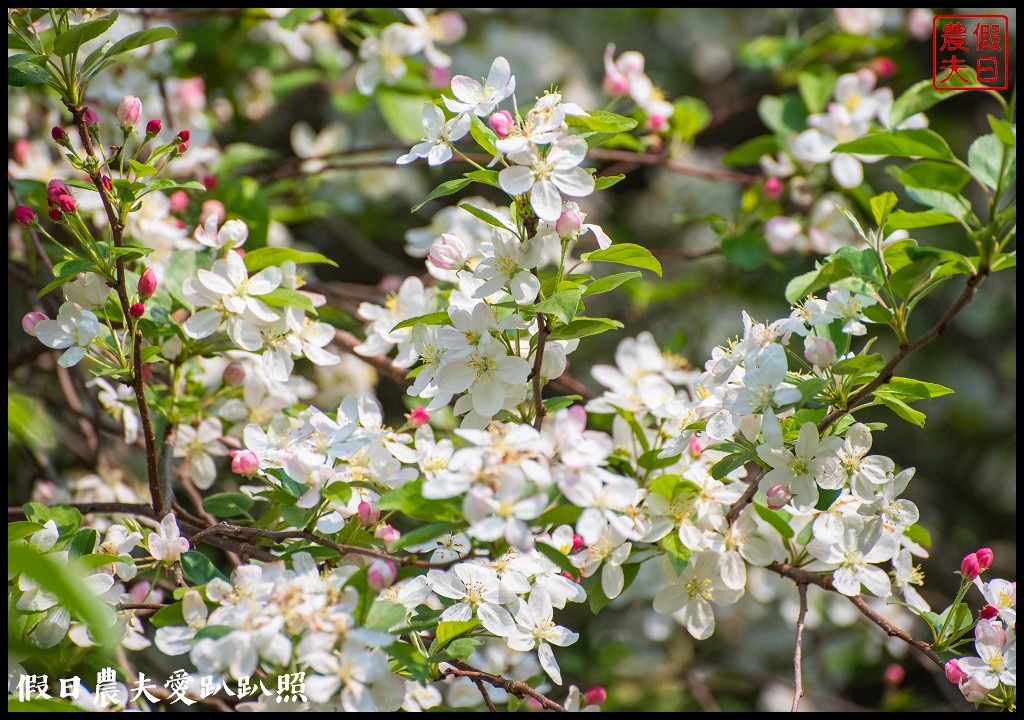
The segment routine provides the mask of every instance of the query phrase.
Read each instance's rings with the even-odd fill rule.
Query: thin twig
[[[169,605],[162,603],[120,603],[115,606],[115,611],[156,611],[168,607]]]
[[[944,663],[929,643],[914,638],[908,632],[897,627],[869,607],[866,602],[859,596],[851,597],[845,595],[867,618],[884,630],[889,636],[898,638],[925,655],[940,668],[944,668]],[[835,587],[831,578],[821,574],[794,567],[787,563],[773,562],[765,568],[800,584],[812,584],[831,592],[838,592]]]
[[[183,571],[180,562],[176,562],[173,566],[174,576],[175,574],[176,586],[178,588],[183,588],[188,587],[186,582],[183,576]]]
[[[796,634],[793,663],[794,669],[794,697],[791,709],[792,712],[798,712],[800,702],[803,696],[802,663],[802,642],[807,610],[807,583],[798,581],[797,586],[799,594],[799,612],[796,627]]]
[[[538,329],[534,366],[531,374],[534,398],[535,411],[534,426],[538,431],[542,428],[547,409],[543,402],[541,372],[546,342],[549,331],[543,313],[536,313]]]
[[[685,674],[685,682],[694,700],[703,712],[721,712],[721,709],[716,701],[706,680],[704,671],[697,669],[692,662]]]
[[[394,365],[391,359],[385,356],[365,356],[355,351],[356,347],[362,344],[361,340],[351,333],[341,329],[335,329],[335,337],[333,343],[347,353],[354,355],[403,388],[411,386],[413,382],[405,376],[407,371]]]
[[[498,712],[498,711],[490,697],[483,680],[477,677],[473,677],[472,680],[476,686],[482,697],[485,705],[490,712]]]
[[[706,168],[688,165],[662,155],[650,153],[640,153],[624,150],[601,148],[593,148],[588,151],[588,155],[594,159],[637,164],[637,165],[662,166],[671,171],[681,174],[712,180],[725,180],[747,185],[759,182],[759,177],[740,172],[713,168]]]
[[[522,699],[528,697],[534,698],[544,709],[560,712],[566,712],[565,707],[543,695],[525,683],[520,681],[507,679],[501,676],[481,671],[460,660],[453,660],[443,674],[441,678],[453,676],[476,679],[501,689],[514,696]]]

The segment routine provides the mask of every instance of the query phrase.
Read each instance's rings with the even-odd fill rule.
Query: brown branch
[[[804,695],[802,673],[802,642],[807,610],[807,584],[803,582],[798,582],[797,586],[799,594],[799,610],[796,627],[796,635],[793,660],[795,689],[791,712],[798,712],[800,701]]]
[[[123,256],[119,255],[115,258],[116,280],[115,287],[126,325],[133,339],[132,366],[132,387],[136,396],[146,449],[148,483],[154,510],[157,516],[163,516],[173,504],[173,498],[166,498],[161,491],[158,468],[158,453],[153,425],[145,392],[142,356],[143,334],[136,321],[131,316]],[[65,104],[71,112],[87,155],[97,161],[96,169],[92,171],[91,179],[99,194],[109,222],[114,245],[118,248],[123,247],[123,224],[115,211],[112,199],[103,182],[97,155],[84,116],[86,108],[80,105]]]
[[[498,711],[490,697],[483,680],[477,677],[471,678],[481,695],[485,705],[490,712],[498,712]]]
[[[173,566],[173,570],[175,577],[175,584],[177,588],[184,588],[188,586],[183,576],[183,571],[180,562],[176,562]]]
[[[533,698],[545,709],[560,712],[566,712],[565,707],[543,695],[525,683],[520,681],[507,679],[501,676],[481,671],[460,660],[451,660],[448,667],[442,675],[442,679],[448,677],[467,677],[475,681],[481,681],[503,690],[511,695],[523,699],[527,697]]]
[[[677,173],[712,180],[722,180],[731,181],[746,185],[757,183],[760,179],[755,176],[740,172],[721,169],[699,167],[685,164],[661,154],[645,153],[638,153],[630,151],[604,148],[593,148],[588,151],[588,155],[592,158],[605,161],[632,163],[637,165],[660,166]]]
[[[710,688],[706,680],[705,673],[701,670],[699,670],[691,663],[686,672],[684,680],[694,700],[700,708],[702,712],[721,712],[721,709],[714,697]]]
[[[446,568],[463,559],[461,558],[440,563],[433,563],[416,559],[408,556],[401,557],[368,548],[341,544],[307,531],[297,530],[274,531],[234,525],[224,522],[198,531],[189,540],[193,547],[202,542],[207,542],[210,537],[218,535],[235,536],[243,538],[263,538],[275,540],[292,539],[303,539],[334,550],[344,555],[358,555],[388,561],[397,565],[424,568]]]
[[[914,638],[908,632],[897,627],[868,606],[865,600],[858,596],[850,597],[845,595],[866,617],[881,628],[891,637],[895,637],[903,641],[923,654],[941,669],[944,668],[944,663],[929,643]],[[773,562],[765,568],[793,581],[800,585],[813,584],[825,590],[838,593],[831,578],[816,572],[809,571],[780,562]]]
[[[406,370],[396,367],[389,357],[383,356],[365,356],[355,352],[355,348],[363,343],[360,339],[351,333],[341,329],[336,328],[333,344],[350,354],[354,355],[400,386],[406,388],[412,385],[412,381],[406,377]]]
[[[547,409],[543,402],[541,372],[546,342],[549,332],[543,313],[536,313],[538,328],[534,365],[531,375],[533,390],[535,410],[534,426],[538,431],[542,428]]]
[[[150,611],[154,612],[169,606],[168,604],[160,603],[120,603],[115,606],[115,611]]]

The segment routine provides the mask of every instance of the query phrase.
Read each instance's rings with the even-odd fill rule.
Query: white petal
[[[527,192],[534,185],[534,175],[530,168],[522,165],[518,165],[502,170],[499,174],[499,183],[502,189],[511,196],[519,195]]]
[[[557,221],[561,213],[562,200],[557,188],[551,180],[544,179],[534,183],[530,195],[531,205],[539,218],[552,222]]]
[[[219,312],[211,308],[207,308],[200,311],[189,318],[183,325],[183,330],[188,337],[195,339],[200,339],[205,338],[217,331],[221,324],[222,318]]]

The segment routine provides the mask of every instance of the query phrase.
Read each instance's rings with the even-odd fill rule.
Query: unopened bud
[[[451,74],[446,68],[434,66],[431,66],[427,72],[428,85],[433,88],[446,88],[450,83],[452,78]]]
[[[145,312],[145,305],[141,302],[136,302],[130,306],[129,311],[130,317],[137,319],[142,318]]]
[[[202,179],[202,183],[207,191],[211,191],[216,190],[219,184],[219,181],[217,177],[211,174],[207,174]]]
[[[578,213],[571,210],[565,210],[560,215],[555,224],[555,229],[558,235],[564,239],[568,239],[576,237],[579,233],[582,225],[582,221]]]
[[[367,575],[367,583],[370,588],[378,592],[393,584],[397,577],[397,568],[394,563],[386,560],[379,559],[375,559],[369,567]]]
[[[488,119],[488,123],[497,135],[503,138],[508,136],[513,130],[515,125],[514,120],[511,114],[508,110],[499,110],[491,115]]]
[[[782,508],[793,498],[792,494],[786,486],[782,485],[775,485],[768,489],[766,493],[767,499],[767,506],[774,511]]]
[[[602,83],[602,88],[604,93],[612,97],[619,97],[629,94],[629,80],[623,73],[615,71],[606,73]]]
[[[572,539],[573,542],[572,547],[572,552],[576,552],[580,550],[584,545],[584,539],[578,534],[574,533]]]
[[[178,190],[171,194],[169,198],[169,208],[172,213],[178,213],[182,212],[187,208],[189,200],[187,194],[182,190]]]
[[[147,123],[146,128],[146,135],[152,137],[158,135],[162,129],[162,121],[159,119],[152,119]]]
[[[109,176],[104,175],[101,177],[101,181],[104,188],[108,193],[112,192],[112,182]]]
[[[428,423],[431,416],[424,406],[419,406],[412,411],[409,415],[410,422],[416,427],[420,427]]]
[[[140,297],[143,300],[150,298],[155,292],[158,286],[158,282],[155,272],[152,268],[146,268],[140,278],[137,289]]]
[[[51,136],[53,140],[59,144],[66,142],[67,135],[63,128],[59,126],[54,126],[51,131]]]
[[[37,221],[37,215],[33,210],[27,206],[21,205],[16,208],[13,215],[17,222],[22,225],[29,225]]]
[[[703,448],[696,434],[694,434],[689,438],[687,449],[690,454],[694,457],[698,456],[703,452]]]
[[[974,552],[964,557],[961,563],[961,572],[964,578],[968,580],[974,580],[980,573],[981,569],[978,557]]]
[[[980,569],[985,570],[991,567],[994,558],[994,554],[991,548],[979,548],[975,553],[978,560]]]
[[[90,108],[86,108],[83,113],[82,118],[87,128],[92,129],[98,127],[99,123],[99,117],[97,113]]]
[[[834,343],[831,338],[811,337],[805,342],[805,358],[815,366],[820,368],[829,367],[836,362],[836,348]]]
[[[184,154],[188,149],[190,142],[190,131],[186,129],[181,131],[176,135],[177,148],[178,154]]]
[[[607,700],[607,691],[601,686],[595,686],[590,688],[583,693],[583,704],[586,706],[600,706]]]
[[[991,605],[987,605],[983,607],[979,613],[980,618],[984,620],[991,620],[998,615],[998,609]]]
[[[137,96],[127,95],[122,98],[117,109],[117,115],[120,125],[127,130],[130,130],[141,121],[142,105],[141,101]]]
[[[968,677],[967,673],[960,667],[958,661],[955,659],[951,659],[945,664],[944,668],[946,677],[950,682],[957,683],[967,679]]]
[[[784,186],[781,180],[775,177],[770,177],[765,180],[764,187],[764,193],[767,198],[773,200],[777,200],[782,197],[784,190]]]
[[[882,56],[874,59],[871,64],[872,70],[878,75],[884,78],[890,77],[896,74],[898,67],[897,63],[891,58],[886,56]],[[929,30],[931,29],[929,25]]]
[[[63,213],[57,208],[51,207],[48,212],[50,218],[55,222],[59,222],[63,220]]]
[[[248,450],[236,450],[231,453],[231,470],[239,475],[250,476],[256,473],[259,469],[260,462],[256,454]]]
[[[446,11],[437,14],[432,18],[436,23],[436,27],[440,30],[441,40],[442,43],[449,44],[457,42],[463,38],[466,32],[467,27],[466,22],[462,15],[453,11]]]
[[[397,541],[401,536],[401,532],[390,525],[384,524],[375,531],[374,536],[384,541],[385,544],[389,544]]]
[[[53,179],[48,183],[47,190],[47,200],[50,205],[56,205],[58,200],[61,195],[65,195],[70,193],[69,189],[60,179]]]
[[[468,247],[462,239],[451,233],[445,233],[432,244],[428,256],[428,261],[440,269],[455,270],[464,266],[469,253]]]
[[[238,386],[242,384],[246,377],[246,371],[244,366],[238,361],[233,361],[226,366],[223,375],[223,379],[226,384],[233,386]]]
[[[361,523],[365,525],[375,523],[379,520],[380,514],[379,509],[369,502],[364,501],[359,503],[357,510],[357,513]]]
[[[655,113],[650,115],[649,115],[645,124],[646,129],[653,132],[662,132],[668,128],[668,116],[660,113]]]
[[[980,703],[985,701],[991,691],[982,686],[975,678],[969,677],[966,681],[960,684],[959,688],[966,701],[973,703]]]
[[[41,321],[50,319],[44,312],[32,311],[26,314],[22,320],[22,326],[24,331],[31,336],[35,337],[36,333],[35,329],[37,324]]]
[[[906,675],[905,669],[900,665],[896,663],[892,663],[886,667],[883,673],[883,678],[886,684],[896,686],[902,683]]]
[[[71,195],[63,194],[58,197],[56,204],[61,211],[65,213],[73,213],[77,208],[77,204]]]

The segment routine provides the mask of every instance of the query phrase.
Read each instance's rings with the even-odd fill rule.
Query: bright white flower
[[[815,536],[808,545],[808,550],[815,557],[834,569],[833,582],[838,592],[851,597],[861,594],[861,585],[881,600],[891,596],[891,582],[886,572],[872,564],[891,559],[898,552],[899,542],[893,533],[886,532],[872,545],[865,548],[861,541],[863,527],[858,519],[847,517],[842,537],[836,542],[824,542]]]
[[[179,426],[174,446],[174,458],[188,458],[191,479],[199,489],[208,489],[216,478],[216,469],[213,456],[224,456],[228,451],[220,441],[223,431],[220,420],[216,418],[205,418],[197,428],[187,425]]]
[[[406,74],[407,68],[404,58],[414,54],[423,47],[423,34],[416,28],[400,23],[394,23],[385,27],[378,37],[367,37],[359,47],[359,57],[363,62],[356,71],[356,86],[363,95],[372,95],[378,84],[393,85]]]
[[[774,558],[771,548],[767,541],[758,535],[759,527],[753,511],[748,507],[733,524],[723,524],[721,531],[710,544],[710,549],[721,554],[721,567],[722,581],[726,586],[736,590],[743,590],[747,584],[746,563],[757,566],[767,566]]]
[[[1016,648],[1015,635],[1007,632],[998,621],[980,620],[975,629],[975,647],[979,657],[966,657],[958,660],[960,668],[984,689],[991,690],[1002,684],[1011,687],[1016,687]]]
[[[868,35],[882,28],[885,21],[885,8],[834,8],[836,22],[842,31],[855,35]]]
[[[449,532],[425,543],[406,547],[411,552],[431,552],[429,562],[434,564],[448,562],[468,555],[472,546],[467,536],[460,532]]]
[[[446,609],[441,616],[442,621],[460,622],[470,620],[475,615],[487,631],[504,638],[513,632],[514,626],[512,617],[506,609],[500,605],[500,587],[497,574],[493,569],[472,563],[459,563],[447,571],[430,570],[426,576],[435,593],[443,597],[459,601]]]
[[[708,551],[693,554],[687,566],[678,578],[670,577],[670,584],[659,592],[654,600],[653,606],[655,611],[662,614],[671,614],[695,639],[702,640],[709,638],[715,631],[715,618],[711,604],[732,605],[743,595],[743,589],[734,589],[727,586],[722,577],[719,554]]]
[[[290,141],[293,151],[297,157],[304,159],[300,166],[301,171],[307,174],[314,175],[324,170],[329,162],[324,158],[343,150],[348,146],[350,133],[347,127],[340,123],[332,123],[326,126],[317,134],[306,121],[299,121],[293,125],[290,134]]]
[[[1009,625],[1014,626],[1016,621],[1016,583],[1001,579],[994,579],[986,583],[982,582],[980,577],[975,579],[975,584],[983,595],[987,603],[997,609],[1002,620]]]
[[[523,498],[528,489],[526,482],[519,476],[505,476],[497,490],[484,486],[477,485],[470,489],[463,503],[464,516],[470,522],[469,535],[485,542],[492,542],[503,536],[512,548],[527,550],[534,546],[534,538],[526,521],[533,520],[540,516],[547,504],[547,496],[541,492]]]
[[[574,566],[580,568],[584,577],[590,577],[601,567],[601,590],[607,598],[614,599],[622,592],[625,578],[621,566],[629,557],[632,547],[631,543],[626,541],[626,537],[614,527],[608,526],[598,540],[570,558]]]
[[[428,165],[435,166],[446,163],[452,156],[452,145],[468,133],[471,125],[470,116],[461,114],[450,120],[446,121],[441,109],[432,103],[425,103],[421,115],[421,121],[425,132],[423,141],[412,147],[410,152],[399,157],[396,162],[400,164],[408,164],[419,158],[428,158]]]
[[[914,565],[912,555],[908,549],[902,549],[892,561],[894,572],[894,583],[898,591],[902,593],[905,602],[912,607],[924,612],[931,611],[929,604],[913,586],[918,585],[923,585],[924,575],[920,567]]]
[[[818,164],[829,163],[832,175],[840,186],[848,189],[858,187],[863,181],[863,169],[862,162],[876,162],[881,157],[832,152],[836,146],[852,141],[867,134],[869,127],[867,120],[857,120],[845,106],[838,103],[832,103],[825,114],[815,114],[808,117],[807,121],[810,128],[796,136],[790,142],[790,150],[797,159],[806,164]]]
[[[908,468],[892,477],[880,487],[869,486],[865,483],[855,483],[851,488],[853,495],[866,504],[858,508],[858,513],[869,519],[866,526],[867,537],[880,535],[884,527],[902,535],[905,529],[919,521],[919,510],[913,502],[905,499],[896,499],[904,490],[915,473],[915,468]],[[869,489],[876,491],[865,496],[857,494]]]
[[[511,73],[510,65],[505,57],[497,57],[492,64],[487,77],[483,84],[467,76],[457,75],[452,79],[451,86],[454,99],[443,96],[444,103],[450,111],[456,113],[471,113],[483,117],[491,114],[500,102],[512,95],[515,89],[515,78]]]
[[[827,313],[834,318],[841,319],[844,323],[843,332],[855,336],[863,336],[867,330],[862,321],[864,320],[863,309],[876,304],[878,301],[877,297],[852,292],[844,288],[835,288],[829,292],[827,298],[828,302]]]
[[[66,350],[57,361],[59,365],[66,368],[74,366],[83,359],[90,344],[104,331],[96,315],[89,310],[85,310],[70,302],[65,302],[60,308],[56,319],[39,321],[35,327],[36,337],[47,347]]]
[[[105,410],[113,417],[115,421],[123,423],[124,429],[124,440],[126,444],[131,445],[137,441],[140,421],[136,408],[136,399],[133,389],[129,386],[119,383],[114,387],[103,378],[96,378],[86,384],[95,386],[100,389],[97,398]]]
[[[447,405],[455,393],[469,391],[473,409],[482,416],[490,419],[504,406],[507,386],[524,384],[530,372],[529,363],[521,357],[510,356],[500,341],[488,334],[481,339],[475,350],[468,355],[458,358],[446,358],[434,378],[438,392],[427,408],[432,411]]]
[[[877,455],[866,455],[871,447],[872,441],[870,429],[862,423],[856,423],[848,429],[843,445],[837,452],[834,466],[821,480],[821,486],[830,489],[839,489],[849,482],[852,492],[856,487],[855,496],[862,498],[874,497],[877,487],[886,483],[895,469],[893,461],[888,457]]]
[[[521,305],[527,305],[535,300],[540,289],[540,281],[530,270],[538,266],[541,256],[543,244],[536,238],[521,242],[512,233],[499,229],[495,229],[490,243],[481,248],[487,256],[476,265],[473,275],[484,283],[473,293],[473,298],[484,298],[506,287],[515,302]]]
[[[94,552],[98,554],[106,554],[119,558],[111,563],[110,570],[120,579],[126,581],[133,579],[137,574],[138,570],[134,562],[131,558],[131,552],[139,543],[142,539],[142,534],[138,532],[130,532],[122,525],[112,525],[107,531],[102,541]],[[109,566],[103,566],[105,570]]]
[[[756,414],[772,408],[772,406],[783,406],[799,401],[801,396],[798,389],[785,381],[788,368],[785,350],[779,343],[772,343],[758,351],[746,361],[746,372],[743,376],[741,387],[728,390],[723,401],[723,406],[726,410],[739,415]]]
[[[243,246],[248,237],[248,227],[241,220],[228,220],[218,229],[217,222],[219,218],[216,213],[211,213],[204,225],[197,227],[194,233],[195,239],[201,244],[214,249],[221,253]]]
[[[417,356],[413,340],[413,328],[392,329],[402,321],[430,313],[436,308],[436,290],[432,288],[425,288],[421,280],[414,275],[404,280],[396,294],[389,296],[383,307],[365,302],[360,304],[358,311],[359,317],[368,322],[366,341],[354,349],[357,354],[365,356],[385,355],[397,344],[398,352],[393,362],[399,368],[409,368],[416,362]]]
[[[157,628],[155,636],[155,644],[160,651],[167,655],[173,656],[185,654],[190,651],[196,634],[206,626],[209,613],[207,606],[200,593],[194,590],[188,590],[182,600],[182,615],[186,625],[182,626],[166,626]]]
[[[574,643],[580,638],[578,634],[554,623],[553,618],[553,607],[547,592],[540,588],[535,588],[531,594],[528,602],[521,603],[515,616],[516,628],[508,637],[508,645],[512,650],[527,651],[537,648],[541,667],[556,684],[562,685],[560,669],[549,644],[565,647]]]
[[[340,694],[342,708],[347,712],[393,712],[399,708],[405,696],[404,680],[390,673],[387,654],[377,648],[369,648],[349,640],[338,651],[330,652],[323,651],[310,653],[305,660],[314,672],[306,678],[306,692],[312,702],[325,703],[330,702]]]
[[[506,137],[500,139],[494,144],[499,153],[505,154],[528,150],[531,143],[535,145],[546,145],[556,141],[567,134],[568,128],[564,120],[568,116],[585,116],[589,115],[576,104],[562,102],[562,94],[549,92],[539,98],[533,108],[528,111],[522,121],[522,125]]]
[[[594,177],[578,165],[586,158],[588,148],[585,140],[577,137],[567,137],[556,141],[543,156],[537,148],[525,149],[509,154],[507,158],[516,164],[499,172],[499,182],[503,190],[513,196],[529,193],[531,205],[539,218],[553,222],[557,220],[562,211],[562,199],[559,191],[573,197],[585,197],[594,192]]]
[[[76,304],[84,308],[93,308],[104,304],[111,291],[110,287],[102,277],[95,273],[79,273],[75,280],[64,285],[62,289],[68,302]]]
[[[762,432],[766,443],[757,447],[758,457],[772,468],[761,480],[761,488],[765,490],[776,485],[784,485],[793,495],[793,504],[798,507],[814,507],[818,498],[817,482],[831,466],[830,461],[842,442],[837,438],[831,437],[820,439],[814,422],[803,423],[792,451],[785,446],[779,421],[772,413],[767,412],[762,419]]]
[[[172,564],[180,559],[181,554],[189,549],[190,545],[188,539],[181,537],[175,516],[169,513],[161,521],[159,529],[147,536],[147,547],[152,557],[159,562]]]
[[[279,287],[282,281],[282,273],[279,267],[270,266],[250,277],[243,260],[237,253],[229,252],[224,258],[215,262],[212,271],[201,269],[197,271],[198,281],[210,292],[220,296],[220,301],[228,312],[238,315],[246,314],[263,322],[275,322],[279,316],[257,297],[268,294]],[[223,227],[219,235],[225,235]]]

